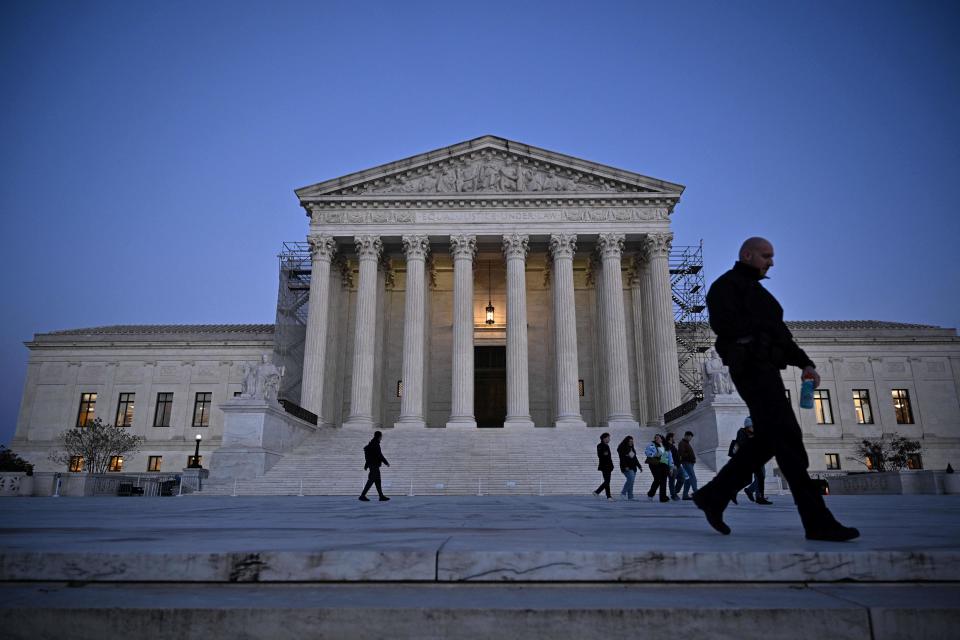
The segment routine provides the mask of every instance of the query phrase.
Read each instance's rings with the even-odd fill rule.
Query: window
[[[870,471],[874,470],[876,466],[874,460],[873,455],[868,455],[865,459],[865,463],[866,469]]]
[[[169,427],[172,412],[173,396],[173,392],[162,392],[157,394],[157,402],[153,427]]]
[[[908,469],[915,470],[923,469],[921,455],[917,453],[907,454],[906,464]]]
[[[130,427],[132,424],[135,400],[135,393],[119,393],[118,409],[115,422],[115,426],[120,427]]]
[[[892,397],[896,418],[898,424],[914,424],[908,389],[892,389]]]
[[[187,466],[189,468],[194,468],[194,462],[196,459],[196,466],[202,466],[203,455],[198,456],[188,455]]]
[[[816,389],[814,392],[814,407],[817,424],[833,424],[832,409],[830,399],[830,392],[826,389]]]
[[[840,462],[840,458],[838,453],[826,453],[825,456],[826,468],[829,470],[837,470],[841,469]]]
[[[122,471],[123,464],[123,460],[122,456],[111,456],[109,462],[108,468],[108,472],[118,472]]]
[[[157,472],[161,471],[162,460],[162,456],[149,456],[148,459],[147,472]]]
[[[585,389],[584,380],[580,379],[579,381],[578,379],[578,392],[580,397],[584,397],[585,395]]]
[[[857,422],[859,424],[873,424],[873,420],[869,394],[868,389],[853,389],[852,394]]]
[[[79,472],[83,471],[84,465],[84,458],[81,456],[72,456],[69,461],[68,471],[73,472]]]
[[[193,427],[208,427],[212,400],[212,392],[197,392],[195,400],[195,404],[193,418]]]
[[[242,393],[243,392],[238,391],[236,391],[233,393],[233,397],[240,397]]]
[[[402,397],[403,389],[403,383],[402,379],[397,381],[396,390],[396,397]]]
[[[82,393],[80,403],[76,426],[79,427],[85,427],[95,419],[95,406],[97,398],[97,393]]]

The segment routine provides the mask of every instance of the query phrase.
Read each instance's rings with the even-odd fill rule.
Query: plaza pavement
[[[724,537],[712,531],[692,502],[652,503],[641,500],[608,502],[591,497],[394,497],[392,501],[363,503],[348,497],[10,498],[0,502],[0,630],[11,638],[103,637],[105,628],[120,630],[119,637],[352,638],[626,637],[661,626],[698,637],[960,638],[960,496],[831,496],[827,503],[843,523],[861,528],[862,538],[848,543],[807,542],[789,495],[773,496],[774,505],[732,504],[724,515],[734,534]]]

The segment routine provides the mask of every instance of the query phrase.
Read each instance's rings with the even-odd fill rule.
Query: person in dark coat
[[[605,432],[601,435],[600,442],[597,446],[598,466],[598,470],[602,472],[603,482],[592,494],[598,497],[603,490],[608,500],[613,500],[610,488],[611,475],[614,468],[609,445],[610,434]]]
[[[368,479],[359,498],[360,501],[369,501],[366,495],[370,488],[375,485],[378,493],[380,501],[388,501],[390,498],[383,493],[381,484],[380,465],[384,464],[389,467],[389,463],[381,451],[380,442],[382,438],[382,434],[379,430],[374,432],[373,438],[364,448],[365,463],[364,469],[369,470]]]
[[[723,520],[722,514],[734,493],[748,484],[755,469],[775,456],[784,479],[788,482],[808,540],[850,541],[860,535],[858,529],[841,525],[826,506],[820,491],[807,472],[809,461],[804,445],[802,432],[785,392],[780,370],[792,365],[802,369],[804,378],[812,378],[815,388],[821,381],[813,362],[797,344],[783,320],[783,309],[775,298],[760,284],[773,264],[774,250],[769,240],[755,237],[746,240],[740,248],[738,262],[711,285],[707,300],[711,328],[717,336],[716,350],[729,370],[734,386],[747,405],[755,426],[755,436],[747,441],[717,474],[715,478],[694,494],[694,502],[704,513],[709,524],[722,534],[730,534],[730,529]]]
[[[773,503],[766,499],[764,486],[765,482],[765,469],[763,464],[754,470],[753,477],[753,481],[748,487],[744,488],[744,492],[750,501],[763,505],[769,505]],[[747,440],[752,439],[755,435],[752,417],[748,416],[744,421],[744,427],[738,430],[736,438],[738,450],[743,447]],[[732,501],[736,504],[736,496]]]
[[[679,452],[677,448],[674,435],[671,431],[665,434],[665,446],[669,449],[673,463],[668,470],[668,475],[667,484],[671,500],[680,500],[679,492],[683,485],[683,473],[679,461]]]
[[[634,483],[636,475],[641,468],[634,445],[634,441],[632,436],[626,436],[617,447],[620,469],[625,477],[625,482],[620,494],[630,500],[634,500]]]
[[[665,446],[663,438],[660,434],[655,434],[652,442],[646,447],[644,452],[647,464],[653,477],[653,481],[647,493],[648,498],[652,501],[658,490],[660,495],[660,502],[671,502],[666,493],[669,469],[674,464],[669,448]]]

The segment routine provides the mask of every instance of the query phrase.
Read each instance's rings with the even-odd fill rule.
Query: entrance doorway
[[[506,346],[475,346],[474,351],[474,410],[478,428],[503,428],[506,415]]]

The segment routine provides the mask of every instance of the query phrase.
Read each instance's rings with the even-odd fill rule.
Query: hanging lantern
[[[490,263],[488,260],[488,304],[485,309],[486,315],[485,324],[492,325],[496,322],[494,318],[495,309],[492,303],[492,285]]]

